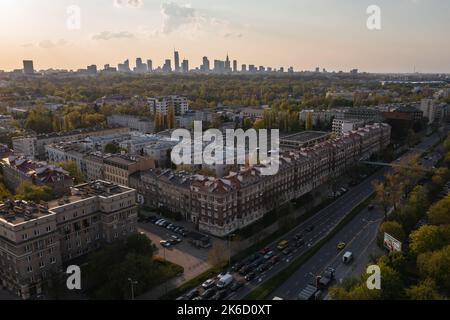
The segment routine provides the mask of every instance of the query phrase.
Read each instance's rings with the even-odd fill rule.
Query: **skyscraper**
[[[148,59],[150,60],[147,60],[147,68],[148,72],[153,72],[153,67],[152,60]]]
[[[181,71],[184,73],[188,73],[189,71],[189,61],[187,60],[183,60],[182,63],[181,67]]]
[[[227,55],[225,62],[225,68],[224,66],[225,72],[231,72],[231,64],[228,54]]]
[[[162,72],[168,73],[172,72],[171,61],[170,59],[166,59],[162,69],[164,71]]]
[[[233,72],[237,72],[238,71],[237,68],[237,60],[233,60]]]
[[[200,69],[201,69],[202,72],[209,72],[210,70],[210,63],[209,59],[205,56],[203,58],[203,63]]]
[[[175,72],[179,72],[180,70],[180,64],[179,53],[180,52],[176,51],[174,53],[174,64]]]
[[[246,72],[247,70],[247,65],[246,64],[242,64],[241,69],[242,72]]]
[[[23,70],[24,74],[25,74],[29,75],[34,74],[34,65],[32,60],[24,60],[23,63]]]

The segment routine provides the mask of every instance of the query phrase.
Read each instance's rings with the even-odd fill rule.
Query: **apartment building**
[[[163,208],[180,213],[200,230],[218,236],[225,236],[260,219],[269,212],[292,199],[296,199],[335,178],[341,175],[359,161],[364,160],[381,151],[390,144],[390,125],[376,123],[344,134],[339,138],[318,143],[313,146],[294,148],[281,152],[279,160],[279,170],[277,174],[266,176],[261,174],[261,169],[265,164],[249,167],[244,167],[222,178],[216,178],[184,173],[176,173],[170,170],[161,171],[153,170],[133,175],[130,179],[130,185],[137,190],[144,203],[155,208]]]
[[[153,114],[158,113],[165,115],[169,112],[170,107],[173,107],[177,116],[183,115],[189,111],[189,103],[188,98],[174,95],[169,96],[157,97],[147,99],[150,108],[150,110]]]
[[[129,186],[129,179],[130,175],[136,172],[150,169],[155,168],[155,162],[151,159],[147,157],[135,156],[116,155],[112,155],[103,159],[103,175],[105,180],[125,186]]]
[[[334,134],[338,137],[340,137],[344,134],[355,130],[365,125],[365,121],[356,119],[334,119],[332,125],[332,130]]]
[[[149,119],[144,118],[130,115],[119,114],[115,114],[107,117],[107,121],[108,125],[116,125],[124,127],[128,127],[132,131],[137,131],[145,134],[149,134],[154,132],[154,122]]]
[[[21,156],[9,156],[8,158],[4,158],[0,163],[2,168],[4,180],[7,187],[13,192],[14,192],[21,183],[25,181],[29,181],[38,185],[44,185],[50,187],[55,195],[58,196],[68,193],[73,185],[73,178],[68,174],[70,173],[59,167],[50,165],[45,162],[39,162],[27,159]]]
[[[135,190],[107,182],[100,181],[79,185],[73,188],[70,196],[44,204],[37,204],[30,202],[9,200],[0,205],[0,285],[26,300],[41,292],[43,285],[53,272],[61,272],[61,267],[73,259],[82,256],[99,248],[105,243],[110,243],[117,240],[123,240],[137,232],[137,208],[135,200],[136,196]]]
[[[102,136],[122,132],[128,132],[130,128],[118,127],[111,127],[109,128],[96,128],[82,129],[66,132],[57,132],[48,134],[30,135],[31,136],[16,137],[12,139],[13,147],[15,153],[36,159],[45,159],[45,146],[50,144],[62,142],[67,142],[85,139],[85,138],[90,137]]]

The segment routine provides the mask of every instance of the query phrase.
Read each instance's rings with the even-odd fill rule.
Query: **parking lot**
[[[149,237],[158,249],[157,256],[184,267],[184,273],[183,277],[188,280],[206,271],[211,267],[207,262],[209,249],[198,248],[189,243],[188,238],[180,234],[176,233],[161,226],[158,226],[150,222],[142,221],[138,223],[139,231],[143,233]],[[167,248],[161,245],[161,241],[172,239],[173,236],[177,237],[182,242],[176,241]],[[185,227],[186,235],[190,230]],[[182,225],[182,223],[177,225]]]

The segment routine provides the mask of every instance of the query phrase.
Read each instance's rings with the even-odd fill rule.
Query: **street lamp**
[[[128,278],[129,283],[130,281],[131,289],[131,297],[133,301],[135,299],[134,294],[134,285],[137,285],[138,283],[138,282],[133,280],[130,278]]]

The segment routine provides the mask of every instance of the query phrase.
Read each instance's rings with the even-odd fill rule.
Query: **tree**
[[[430,208],[428,212],[429,223],[436,225],[446,224],[450,224],[450,195],[447,195],[447,196],[436,203],[432,206]]]
[[[267,126],[266,125],[263,118],[259,118],[257,119],[256,119],[253,125],[253,128],[257,130],[263,129]]]
[[[309,131],[313,129],[313,116],[311,112],[310,111],[307,115],[305,125],[305,130]]]
[[[386,221],[380,226],[379,230],[378,239],[378,243],[381,247],[382,243],[383,245],[384,233],[387,233],[398,240],[399,241],[403,242],[405,240],[406,236],[402,226],[397,222],[395,221]]]
[[[70,176],[75,179],[75,183],[79,184],[80,183],[84,182],[84,180],[82,174],[79,169],[76,162],[74,161],[65,161],[57,164],[60,167],[68,172],[69,172]]]
[[[114,143],[110,143],[105,146],[104,152],[114,154],[120,153],[122,150],[118,144],[113,142]]]
[[[176,119],[175,108],[172,106],[170,106],[168,110],[167,119],[167,121],[168,129],[172,129],[176,127]]]
[[[437,285],[444,290],[450,290],[450,273],[448,272],[450,269],[450,245],[447,246],[437,251],[423,253],[418,256],[417,261],[417,267],[419,271],[423,276],[434,280]]]
[[[440,300],[444,298],[438,293],[436,284],[433,279],[428,278],[406,289],[406,295],[412,300]]]
[[[447,242],[450,238],[450,233],[446,238],[446,231],[449,232],[450,228],[449,227],[429,225],[424,225],[410,234],[410,242],[409,246],[411,251],[414,255],[418,255],[422,253],[428,252],[441,249]]]
[[[38,105],[30,111],[27,117],[25,124],[25,128],[32,130],[38,133],[49,133],[53,131],[53,116],[51,112],[46,107],[42,105]]]
[[[53,198],[52,189],[47,186],[42,186],[34,185],[31,181],[25,180],[17,187],[16,192],[16,198],[20,200],[33,201],[33,202],[48,201]]]

